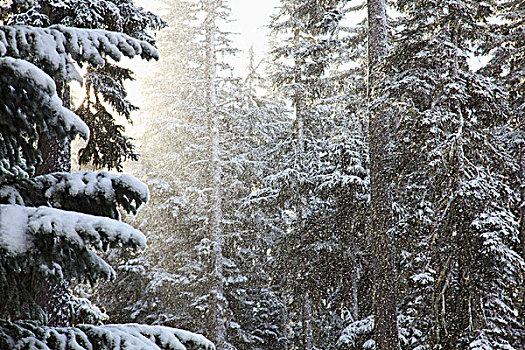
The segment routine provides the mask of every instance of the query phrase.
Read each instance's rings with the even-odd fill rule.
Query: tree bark
[[[210,223],[211,239],[213,246],[213,258],[214,262],[213,271],[213,284],[211,289],[212,301],[210,306],[212,325],[215,331],[214,338],[217,349],[220,350],[225,349],[226,345],[225,306],[224,287],[223,264],[223,250],[224,240],[222,232],[222,223],[221,176],[219,118],[217,107],[217,69],[216,46],[216,27],[217,5],[214,0],[207,0],[206,37],[206,77],[207,81],[206,96],[206,101],[208,124],[210,134],[209,155],[209,173],[211,182],[210,209]]]
[[[390,188],[392,177],[391,173],[389,115],[385,110],[369,114],[370,185],[371,189],[371,234],[374,263],[374,290],[373,294],[375,327],[374,332],[377,350],[399,350],[400,346],[398,334],[397,315],[397,293],[394,238],[392,232],[393,223],[392,212],[392,201]],[[369,102],[374,98],[374,89],[380,78],[377,72],[377,66],[380,61],[387,53],[387,37],[385,0],[368,0],[368,22],[369,26],[368,41],[368,51],[369,69],[368,80]]]
[[[305,350],[313,350],[313,337],[312,320],[311,301],[307,290],[304,296],[303,313],[303,329],[304,336]]]
[[[349,250],[351,285],[351,290],[352,292],[350,308],[351,306],[351,315],[354,321],[359,320],[359,314],[358,291],[358,278],[359,280],[356,252],[357,247],[356,240],[355,232],[352,225],[352,227],[349,231],[348,228],[343,234],[350,234],[349,241]]]
[[[42,162],[36,169],[35,175],[41,175],[59,172],[71,172],[71,142],[69,138],[60,140],[52,136],[46,131],[39,132],[38,148],[42,156]],[[63,280],[62,282],[55,285],[46,282],[42,288],[42,292],[37,297],[38,302],[49,317],[47,324],[51,326],[72,326],[75,316],[72,312],[67,302],[64,302],[64,296],[69,294],[69,282]],[[70,97],[70,88],[67,82],[57,82],[56,87],[57,93],[62,101],[62,105],[69,109],[71,108]]]
[[[519,178],[520,184],[519,182],[520,188],[520,229],[519,234],[521,245],[521,255],[525,260],[525,144],[521,144],[519,150],[519,166],[520,172]]]
[[[58,172],[71,172],[71,142],[69,138],[63,140],[59,140],[55,137],[50,136],[47,131],[42,131],[39,136],[38,147],[42,156],[42,163],[36,168],[36,175],[40,175]],[[57,92],[62,100],[63,106],[69,109],[70,107],[70,88],[66,82],[57,82]]]
[[[283,319],[282,326],[282,331],[284,342],[284,350],[288,350],[289,348],[289,337],[288,326],[289,322],[288,307],[288,301],[286,297],[284,297],[283,300],[282,321]]]
[[[519,182],[520,200],[519,211],[520,215],[519,224],[519,237],[521,244],[521,255],[524,260],[525,258],[525,145],[521,144],[519,148]],[[520,317],[525,318],[525,302],[520,303]],[[522,300],[525,300],[525,285],[522,284],[520,292]]]

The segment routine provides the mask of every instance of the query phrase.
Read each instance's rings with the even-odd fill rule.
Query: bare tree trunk
[[[313,350],[313,338],[312,319],[311,302],[308,291],[304,294],[303,309],[303,321],[302,319],[303,326],[304,340],[305,346],[305,350]]]
[[[295,73],[294,82],[296,86],[294,99],[296,123],[296,137],[295,160],[295,167],[297,171],[302,171],[303,162],[305,150],[304,121],[304,100],[303,83],[300,68],[301,62],[295,58]],[[303,310],[302,321],[303,335],[305,350],[313,350],[313,332],[312,327],[311,300],[307,291],[303,297]],[[296,189],[296,211],[297,219],[296,223],[297,229],[302,230],[305,224],[304,212],[301,189]],[[299,29],[294,29],[294,40],[299,42]]]
[[[519,174],[520,188],[520,232],[521,251],[521,255],[525,260],[525,145],[521,144],[519,151],[519,158],[520,176]]]
[[[520,201],[519,214],[520,212],[519,231],[519,237],[521,244],[521,255],[525,260],[525,145],[521,143],[519,150],[519,179]],[[525,318],[525,302],[521,302],[519,311],[521,319]],[[521,299],[525,301],[525,285],[522,284],[520,293],[521,295]]]
[[[295,110],[297,130],[295,154],[295,169],[299,172],[303,171],[302,167],[304,156],[305,147],[304,134],[304,117],[302,96],[300,93],[296,93]],[[296,206],[296,214],[297,216],[296,225],[299,230],[303,229],[305,223],[303,203],[302,194],[301,188],[295,188],[296,194],[295,202]]]
[[[219,119],[217,108],[217,70],[216,47],[216,27],[217,5],[214,0],[207,0],[206,37],[206,77],[207,81],[206,102],[210,136],[209,153],[209,170],[212,192],[210,196],[210,227],[213,250],[214,265],[213,270],[213,284],[211,290],[212,299],[211,308],[211,321],[215,331],[214,338],[218,350],[224,349],[226,344],[225,307],[223,265],[223,250],[224,240],[222,232],[222,222],[221,179],[220,148]]]
[[[350,246],[348,247],[349,251],[351,281],[352,298],[351,313],[353,320],[354,321],[358,320],[359,315],[358,292],[358,268],[357,264],[356,251],[357,247],[355,233],[353,228],[348,230],[342,234],[350,234]]]
[[[302,100],[303,98],[301,93],[297,93],[296,98],[295,114],[296,118],[297,127],[297,131],[296,162],[299,167],[300,167],[304,152],[305,148],[304,131],[304,104]]]
[[[41,175],[56,172],[70,172],[71,168],[71,142],[69,138],[62,140],[58,140],[54,137],[50,136],[47,131],[40,132],[38,146],[41,153],[43,160],[36,170],[36,175]],[[66,82],[57,82],[57,91],[61,98],[65,108],[70,108],[70,88]]]
[[[373,264],[374,272],[374,289],[373,298],[374,304],[375,334],[376,348],[383,350],[400,350],[397,321],[397,293],[394,238],[391,230],[393,226],[392,211],[392,200],[390,191],[391,175],[389,115],[384,110],[369,115],[370,170],[371,194],[371,234],[373,254],[375,260]],[[373,90],[379,79],[376,72],[377,64],[387,53],[387,37],[385,0],[368,0],[368,9],[369,32],[368,37],[369,75],[368,80],[369,100],[373,99]]]
[[[299,169],[301,168],[301,164],[304,154],[305,149],[304,130],[304,93],[302,84],[303,84],[300,67],[301,63],[299,59],[295,58],[295,63],[294,82],[295,84],[294,101],[296,124],[296,138],[295,161],[296,168]],[[299,41],[300,37],[299,29],[294,29],[294,41]]]
[[[282,333],[283,331],[284,345],[284,350],[288,350],[289,348],[289,339],[288,326],[289,322],[288,307],[288,302],[287,297],[284,297],[283,304],[284,304],[283,309],[283,322],[282,326],[283,328]]]

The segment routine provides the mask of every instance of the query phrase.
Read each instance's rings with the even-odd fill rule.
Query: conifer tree
[[[518,230],[516,219],[509,204],[517,200],[510,187],[506,164],[513,164],[497,133],[507,122],[505,96],[500,87],[469,67],[467,59],[472,47],[487,40],[486,21],[496,11],[492,3],[471,1],[434,3],[399,1],[396,6],[402,15],[397,24],[396,43],[381,69],[386,78],[378,87],[379,98],[372,107],[389,112],[391,116],[393,144],[393,172],[396,176],[393,190],[395,214],[394,234],[398,237],[401,256],[400,269],[402,297],[400,301],[400,333],[402,345],[407,348],[426,347],[495,349],[515,347],[515,330],[521,327],[512,310],[516,308],[519,280],[523,267],[523,259],[517,254]],[[356,326],[353,333],[366,331]]]
[[[291,128],[283,132],[289,135],[281,147],[281,162],[272,175],[265,177],[264,186],[253,197],[264,206],[265,220],[273,220],[271,230],[279,240],[273,255],[275,280],[282,280],[283,299],[287,304],[287,337],[291,347],[326,348],[332,347],[344,320],[340,317],[349,307],[353,318],[358,313],[357,296],[359,263],[357,258],[359,246],[356,240],[361,228],[361,224],[365,226],[366,194],[368,183],[364,127],[358,120],[358,93],[350,97],[356,86],[345,80],[349,76],[359,76],[359,69],[342,68],[355,53],[354,39],[340,23],[348,8],[346,2],[282,1],[278,12],[271,21],[274,39],[272,78],[283,97],[289,100],[293,107]],[[337,268],[331,268],[335,260]]]
[[[497,14],[500,20],[489,27],[493,35],[492,39],[480,45],[483,53],[490,54],[492,58],[485,67],[481,68],[480,72],[502,83],[506,90],[510,116],[508,120],[510,128],[504,128],[499,134],[507,145],[507,149],[517,162],[509,163],[506,168],[511,177],[515,179],[512,186],[520,200],[514,202],[513,212],[519,219],[519,240],[521,246],[518,250],[522,258],[525,258],[525,166],[524,107],[523,101],[524,91],[524,79],[525,73],[524,69],[525,59],[523,52],[524,43],[523,38],[524,32],[525,4],[521,1],[500,1]],[[521,325],[525,323],[525,305],[523,297],[525,293],[525,285],[522,281],[520,293],[521,304],[519,308],[519,314]],[[524,329],[523,328],[517,333],[516,339],[523,339]],[[518,342],[516,348],[523,346],[523,342]]]
[[[138,280],[139,298],[134,299],[134,305],[120,314],[126,320],[179,326],[202,332],[212,338],[224,336],[222,348],[249,349],[253,348],[270,349],[280,347],[279,330],[275,324],[278,317],[278,300],[264,281],[258,248],[263,240],[241,202],[257,185],[262,172],[266,171],[266,162],[260,154],[274,139],[279,128],[280,108],[267,97],[258,97],[255,91],[260,89],[254,69],[248,79],[235,78],[221,56],[233,52],[227,34],[219,30],[228,15],[228,8],[221,3],[173,1],[168,3],[170,11],[165,17],[171,25],[159,33],[158,40],[164,59],[160,64],[162,75],[156,75],[149,83],[153,103],[142,118],[145,125],[141,151],[143,157],[136,171],[151,188],[152,198],[149,205],[143,209],[136,220],[156,251],[120,267],[127,273],[118,283],[119,288],[132,280]],[[212,236],[213,201],[210,192],[212,187],[211,146],[209,117],[220,118],[217,127],[219,160],[215,165],[221,168],[220,194],[229,200],[220,204],[222,219],[215,223],[222,231],[222,249],[214,251],[215,242]],[[216,57],[215,104],[206,104],[211,94],[209,61]],[[110,295],[110,286],[106,286],[100,298],[109,309],[119,308],[118,300]],[[219,277],[223,288],[222,306],[213,301],[213,290]],[[209,44],[210,30],[215,30],[215,48],[213,53]],[[218,322],[223,322],[225,334],[215,335]],[[222,278],[215,269],[217,263],[223,264]],[[215,16],[215,26],[209,16]],[[214,105],[215,113],[208,110]]]
[[[36,147],[41,130],[60,141],[79,135],[87,139],[89,135],[89,128],[80,118],[64,107],[57,94],[55,81],[82,80],[74,64],[88,63],[94,66],[102,66],[108,57],[118,61],[123,54],[130,57],[159,58],[156,50],[150,45],[121,33],[73,28],[60,25],[46,28],[16,25],[0,27],[0,134],[2,139],[0,181],[0,288],[3,297],[0,306],[0,346],[4,349],[40,349],[145,348],[177,348],[184,349],[188,346],[213,349],[214,345],[201,336],[175,329],[137,325],[91,325],[101,321],[105,316],[87,300],[68,295],[61,295],[61,302],[68,304],[71,309],[69,325],[57,327],[50,324],[55,315],[44,307],[48,297],[46,285],[59,286],[74,279],[93,283],[102,278],[114,278],[115,271],[97,254],[103,250],[118,247],[145,248],[145,240],[143,234],[120,221],[119,207],[128,212],[134,212],[148,197],[147,187],[128,175],[115,176],[104,172],[54,173],[35,177],[34,172],[43,159]],[[16,2],[22,6],[33,2]]]
[[[133,79],[132,71],[111,62],[105,62],[104,66],[88,66],[85,82],[86,97],[80,106],[75,106],[76,112],[91,129],[91,137],[79,153],[79,160],[82,165],[90,163],[97,168],[104,168],[122,170],[122,163],[126,160],[138,160],[138,155],[130,138],[123,134],[124,127],[116,123],[114,113],[124,117],[131,123],[131,112],[137,109],[127,98],[124,81]],[[157,16],[135,5],[132,0],[107,0],[94,2],[89,0],[73,1],[69,0],[59,1],[41,0],[37,1],[15,1],[1,10],[7,24],[30,25],[40,27],[46,27],[52,25],[65,25],[79,28],[100,29],[121,32],[154,45],[154,39],[148,30],[161,28],[165,23]],[[56,171],[69,171],[71,167],[70,150],[70,143],[67,139],[62,146],[44,133],[40,139],[40,148],[44,156],[44,162],[39,166],[38,173],[43,174]],[[71,110],[69,85],[65,82],[57,81],[57,88],[65,106]],[[110,105],[109,111],[106,105]]]
[[[515,207],[519,198],[512,189],[513,173],[519,168],[507,145],[512,131],[508,127],[511,119],[504,90],[498,83],[505,80],[501,67],[512,61],[496,54],[487,68],[476,71],[469,65],[469,55],[477,50],[493,46],[497,37],[489,31],[489,18],[497,14],[496,2],[446,1],[439,3],[398,1],[395,8],[402,14],[395,23],[394,45],[379,70],[386,78],[378,87],[378,96],[371,108],[386,111],[391,115],[393,173],[395,177],[393,189],[394,227],[400,254],[400,299],[398,320],[402,348],[436,348],[517,349],[521,346],[520,335],[524,325],[516,314],[523,273],[523,258],[519,254],[519,232]],[[368,318],[354,323],[345,330],[342,342],[351,348],[372,345],[365,340],[372,334],[374,319]],[[513,45],[501,45],[503,53]]]

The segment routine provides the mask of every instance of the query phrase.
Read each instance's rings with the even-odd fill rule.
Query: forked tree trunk
[[[392,211],[392,200],[390,190],[390,184],[392,179],[389,147],[390,143],[389,116],[385,110],[369,114],[369,132],[371,199],[371,234],[374,263],[374,291],[373,295],[375,326],[374,332],[377,350],[399,350],[400,346],[398,337],[397,314],[397,292],[394,239],[391,230],[393,226]],[[368,21],[369,25],[368,44],[369,76],[368,80],[369,100],[373,99],[374,89],[379,80],[376,70],[378,62],[387,54],[387,37],[385,0],[368,0]]]

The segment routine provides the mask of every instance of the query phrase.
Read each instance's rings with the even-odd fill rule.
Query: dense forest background
[[[245,70],[230,66],[240,54],[228,30],[231,13],[227,0],[158,0],[161,18],[127,0],[21,0],[0,2],[0,139],[0,347],[52,349],[95,348],[260,350],[401,349],[521,349],[525,348],[525,155],[523,127],[525,69],[525,1],[406,0],[281,0],[269,22],[269,51],[258,55],[251,50]],[[120,56],[159,59],[139,84],[145,105],[138,111],[126,90],[126,81],[133,79],[133,64],[120,65]],[[78,134],[88,141],[73,144],[72,159],[71,142]]]

